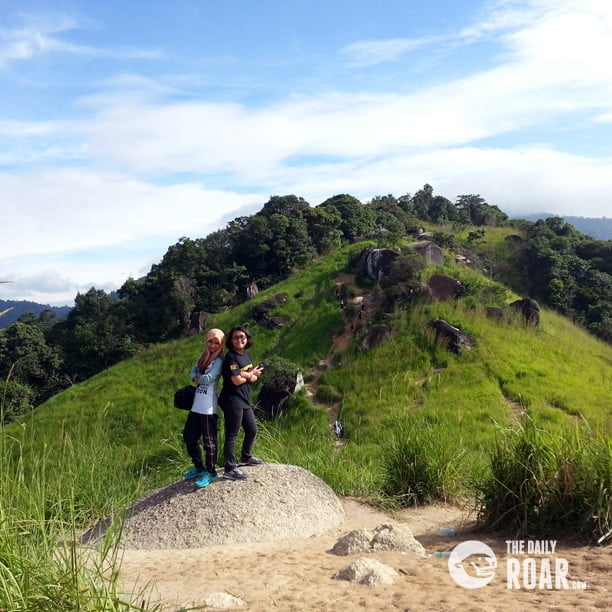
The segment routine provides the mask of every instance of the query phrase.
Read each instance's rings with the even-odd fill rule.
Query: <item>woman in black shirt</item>
[[[253,456],[252,451],[257,433],[257,426],[254,414],[250,402],[250,385],[257,381],[262,372],[262,368],[255,368],[250,353],[246,350],[253,345],[253,340],[247,329],[241,326],[234,326],[227,335],[226,344],[228,352],[224,360],[222,369],[223,387],[218,401],[224,413],[225,432],[224,451],[224,477],[233,480],[245,479],[249,477],[237,467],[259,465],[264,462]],[[245,430],[240,461],[236,462],[235,453],[235,446],[237,437],[241,427]]]

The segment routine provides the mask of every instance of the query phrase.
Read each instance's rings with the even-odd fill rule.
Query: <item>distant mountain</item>
[[[576,216],[571,216],[557,215],[553,213],[534,213],[527,215],[522,215],[515,217],[531,221],[535,221],[546,218],[559,216],[572,225],[580,232],[593,238],[599,240],[612,240],[612,218],[604,217],[593,218]]]
[[[45,310],[49,310],[55,314],[57,318],[65,318],[72,308],[68,306],[54,307],[49,305],[41,304],[29,301],[24,301],[4,300],[0,299],[0,312],[10,308],[10,310],[0,318],[0,328],[7,327],[16,321],[23,314],[29,312],[33,313],[37,316]]]

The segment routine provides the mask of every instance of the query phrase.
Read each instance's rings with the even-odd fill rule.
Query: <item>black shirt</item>
[[[248,382],[237,386],[232,382],[231,378],[254,367],[251,356],[247,350],[241,355],[230,350],[224,358],[222,369],[223,385],[219,400],[222,407],[231,405],[242,404],[250,405],[250,394],[251,386]]]

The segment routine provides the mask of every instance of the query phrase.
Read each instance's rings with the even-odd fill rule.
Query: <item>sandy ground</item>
[[[575,545],[558,540],[555,554],[526,555],[508,554],[505,540],[476,533],[466,511],[450,506],[433,506],[385,514],[355,499],[342,499],[346,514],[346,522],[321,536],[256,544],[233,544],[204,549],[174,550],[125,550],[122,565],[122,580],[128,592],[134,593],[148,585],[145,594],[133,597],[139,604],[163,601],[162,609],[166,611],[205,609],[204,602],[211,593],[228,593],[247,603],[240,609],[256,611],[279,610],[455,610],[525,610],[535,608],[550,610],[602,610],[611,608],[610,591],[612,584],[612,547]],[[329,552],[340,536],[354,529],[371,528],[391,520],[407,525],[428,552],[449,550],[464,540],[479,540],[488,544],[496,554],[498,568],[492,581],[481,589],[466,589],[456,584],[448,572],[448,559],[414,557],[398,552],[381,551],[364,555],[337,556]],[[553,569],[552,588],[527,588],[521,571],[518,588],[508,589],[506,582],[507,563],[510,559],[519,560],[521,567],[534,565],[538,579],[545,559],[551,560],[553,568],[556,557],[568,560],[568,586],[581,588],[555,589]],[[334,574],[352,561],[368,556],[396,569],[399,575],[393,584],[371,587],[332,578]],[[449,526],[458,530],[457,537],[439,536],[440,526]]]

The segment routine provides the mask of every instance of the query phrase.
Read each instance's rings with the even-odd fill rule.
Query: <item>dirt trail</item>
[[[342,330],[334,335],[330,348],[326,356],[316,366],[311,369],[311,380],[306,384],[307,394],[314,403],[317,393],[319,378],[324,371],[333,367],[333,359],[336,354],[340,354],[348,349],[355,339],[355,335],[366,323],[371,310],[370,291],[356,288],[355,279],[355,274],[340,273],[335,282],[338,307],[345,311],[349,305],[357,309],[357,314],[352,317],[344,316],[344,326]],[[341,401],[325,404],[329,412],[330,424],[333,428],[333,423],[341,418]],[[347,304],[340,296],[342,285],[349,285],[356,295],[349,299]],[[342,445],[340,440],[338,445]]]
[[[377,611],[418,610],[493,610],[507,612],[530,609],[595,611],[609,609],[612,568],[610,548],[573,545],[560,541],[552,558],[563,558],[568,562],[570,580],[585,583],[581,589],[524,588],[521,576],[520,588],[507,589],[506,573],[508,553],[505,539],[473,532],[473,517],[466,511],[454,506],[438,505],[403,510],[392,514],[383,513],[358,500],[344,498],[342,502],[346,512],[346,522],[321,536],[303,539],[297,538],[271,543],[250,544],[246,543],[187,550],[125,550],[123,557],[121,576],[125,588],[136,596],[139,587],[149,584],[148,591],[138,599],[150,603],[163,601],[163,611],[204,609],[203,604],[211,593],[228,593],[244,602],[243,611],[339,611],[359,609]],[[458,586],[449,575],[447,558],[420,558],[393,551],[374,552],[367,556],[394,568],[400,575],[393,584],[371,587],[334,579],[335,573],[363,555],[337,556],[329,552],[341,535],[355,529],[371,528],[394,520],[406,524],[428,552],[449,550],[461,541],[476,539],[487,543],[497,555],[498,567],[495,578],[484,588],[470,590]],[[438,531],[441,526],[451,526],[459,531],[456,537],[440,536]]]

